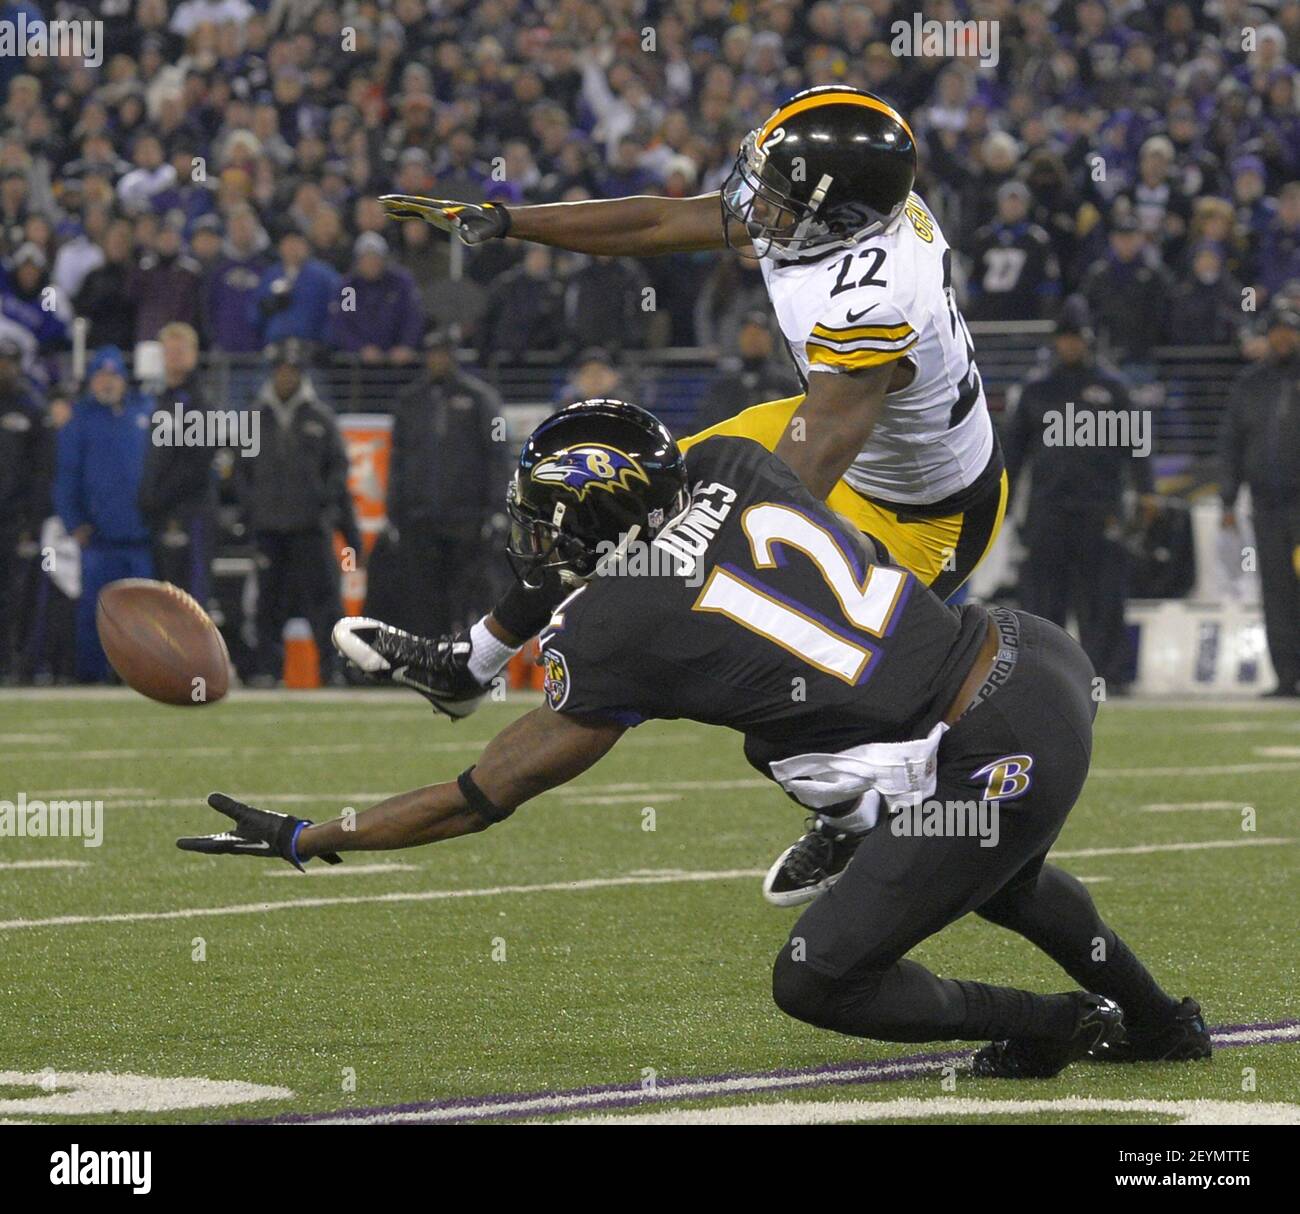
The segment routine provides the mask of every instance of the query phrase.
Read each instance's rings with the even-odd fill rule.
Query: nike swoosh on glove
[[[177,847],[182,850],[211,854],[225,854],[283,858],[300,871],[305,871],[296,849],[298,834],[312,822],[273,811],[265,811],[240,802],[222,793],[214,792],[207,798],[209,806],[235,821],[235,829],[213,835],[182,837],[177,840]],[[341,859],[336,853],[323,853],[318,857],[329,864],[341,864]]]
[[[457,236],[466,245],[477,245],[491,239],[502,238],[508,234],[512,223],[510,213],[504,205],[491,203],[477,204],[410,195],[393,194],[380,197],[381,205],[388,216],[397,220],[418,219]]]

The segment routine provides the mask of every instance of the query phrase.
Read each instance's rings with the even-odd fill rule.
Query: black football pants
[[[1254,505],[1253,523],[1257,544],[1262,603],[1268,647],[1279,685],[1290,691],[1300,690],[1300,505],[1277,506],[1258,503]]]
[[[1083,786],[1091,751],[1093,669],[1082,649],[1055,624],[1018,612],[1021,649],[1007,683],[963,717],[944,737],[934,801],[964,803],[992,800],[999,791],[997,845],[983,847],[978,836],[901,836],[888,816],[864,839],[840,880],[801,915],[774,965],[773,990],[777,1005],[797,1019],[848,1034],[891,1041],[984,1040],[1012,1037],[1050,1038],[1073,1032],[1076,1006],[1067,998],[938,977],[904,956],[918,943],[970,912],[1022,934],[1050,955],[1082,988],[1117,999],[1132,1022],[1156,1021],[1175,1006],[1101,918],[1086,888],[1068,873],[1044,862]]]
[[[255,537],[258,564],[257,643],[256,662],[258,673],[280,678],[283,670],[283,629],[288,620],[299,616],[309,622],[318,651],[322,679],[328,679],[337,664],[331,636],[333,626],[341,616],[340,575],[331,536],[323,529],[291,532],[258,532]]]

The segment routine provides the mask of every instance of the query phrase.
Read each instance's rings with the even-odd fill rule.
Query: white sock
[[[831,823],[838,829],[849,834],[864,833],[875,826],[880,814],[881,804],[881,796],[874,790],[869,790],[858,799],[853,809],[844,814],[834,816],[828,815],[819,815],[822,821]]]
[[[487,685],[522,647],[513,648],[500,640],[488,629],[485,616],[470,628],[471,651],[468,667],[471,674],[480,685]]]

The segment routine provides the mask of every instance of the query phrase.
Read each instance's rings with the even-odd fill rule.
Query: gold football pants
[[[1001,527],[1007,503],[1008,483],[1005,471],[994,489],[962,512],[930,518],[902,517],[890,508],[869,501],[841,479],[826,499],[828,505],[885,546],[893,560],[913,573],[943,599],[954,593],[968,578],[989,551]],[[748,437],[773,450],[804,397],[798,396],[754,405],[722,423],[679,441],[684,451],[707,438],[722,435]]]

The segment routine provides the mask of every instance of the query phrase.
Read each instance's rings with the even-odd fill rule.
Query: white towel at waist
[[[937,782],[937,751],[948,726],[941,721],[923,738],[897,743],[870,743],[833,754],[809,753],[770,763],[770,771],[782,787],[803,805],[817,809],[858,798],[872,790],[881,796],[891,811],[918,806],[934,793]]]

